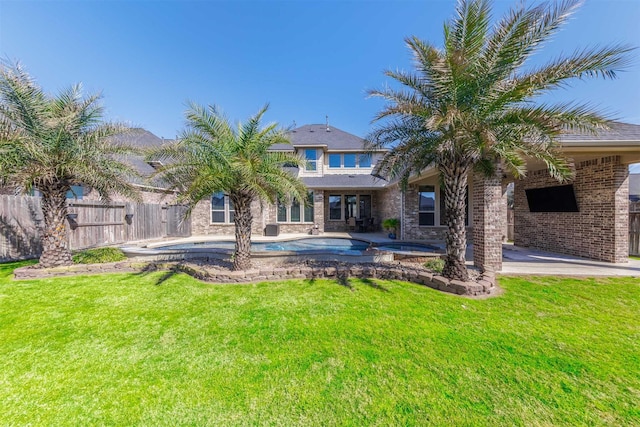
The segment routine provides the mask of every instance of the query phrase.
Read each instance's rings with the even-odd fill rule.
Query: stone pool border
[[[23,267],[14,270],[14,280],[40,279],[67,276],[131,272],[140,273],[155,271],[170,271],[186,273],[199,280],[211,283],[226,284],[234,283],[241,284],[296,279],[318,279],[322,278],[340,280],[346,280],[351,278],[368,279],[400,280],[426,286],[430,288],[457,295],[473,297],[491,296],[500,293],[496,283],[496,275],[492,272],[486,272],[480,275],[477,280],[464,282],[456,280],[450,280],[427,270],[406,265],[392,264],[383,264],[319,266],[295,265],[270,268],[256,268],[244,271],[232,271],[189,262],[168,263],[124,261],[112,263],[81,265],[44,269],[31,266]]]

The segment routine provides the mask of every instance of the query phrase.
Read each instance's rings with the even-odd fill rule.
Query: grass
[[[432,271],[436,273],[442,273],[443,269],[444,269],[445,261],[441,258],[433,258],[424,263],[424,266]]]
[[[0,265],[0,425],[352,425],[406,425],[539,426],[584,425],[637,426],[640,413],[640,286],[634,278],[601,279],[501,278],[506,293],[499,297],[485,300],[465,299],[404,282],[352,280],[349,287],[327,280],[239,285],[208,285],[181,274],[168,276],[164,273],[93,276],[15,282],[8,279],[15,264]]]
[[[73,262],[77,264],[88,264],[105,263],[121,261],[127,258],[121,249],[113,247],[101,247],[103,248],[98,248],[83,250],[78,252],[73,255]]]

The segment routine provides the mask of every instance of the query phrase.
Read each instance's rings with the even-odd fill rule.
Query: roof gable
[[[292,145],[282,144],[278,144],[271,147],[275,150],[282,150],[291,151],[295,148],[314,147],[325,147],[329,151],[363,151],[365,140],[357,136],[333,127],[322,124],[311,124],[302,126],[292,130],[288,134]]]

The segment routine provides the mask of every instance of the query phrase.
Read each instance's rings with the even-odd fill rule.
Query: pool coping
[[[355,259],[348,262],[371,262],[394,261],[388,254],[398,255],[402,257],[427,258],[434,258],[443,256],[444,252],[438,247],[421,242],[401,240],[377,241],[364,237],[324,235],[285,235],[278,238],[268,238],[252,239],[252,243],[272,243],[289,242],[306,239],[334,239],[355,240],[369,244],[369,248],[359,253],[328,252],[320,249],[316,250],[294,251],[252,251],[250,256],[258,258],[268,258],[312,256],[317,258],[324,256],[357,257],[364,257],[359,260]],[[232,255],[233,249],[227,248],[198,248],[162,249],[168,246],[173,246],[183,244],[195,244],[212,242],[235,243],[234,239],[226,238],[222,239],[218,236],[213,236],[209,238],[198,236],[198,238],[191,237],[184,239],[156,242],[141,246],[123,246],[119,248],[128,256],[145,257],[156,261],[179,260],[181,253],[185,255],[183,259],[192,259],[199,256],[210,255],[217,258],[221,255]],[[423,246],[433,250],[433,252],[379,249],[379,246],[392,245],[400,245],[402,244]],[[191,254],[200,254],[195,256]]]

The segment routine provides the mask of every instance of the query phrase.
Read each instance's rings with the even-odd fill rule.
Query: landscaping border
[[[467,281],[451,280],[423,269],[397,264],[381,264],[351,265],[337,264],[333,266],[319,266],[299,265],[254,269],[243,271],[233,271],[217,268],[207,268],[206,264],[199,264],[187,262],[171,263],[141,262],[124,261],[113,263],[82,265],[44,269],[31,266],[23,267],[14,270],[14,279],[19,280],[26,280],[78,275],[132,272],[168,271],[183,272],[201,281],[224,284],[233,283],[250,283],[294,279],[317,279],[322,278],[344,280],[351,278],[369,279],[400,280],[422,285],[448,293],[465,296],[488,296],[497,294],[498,290],[495,274],[491,272],[485,272],[475,281]]]

